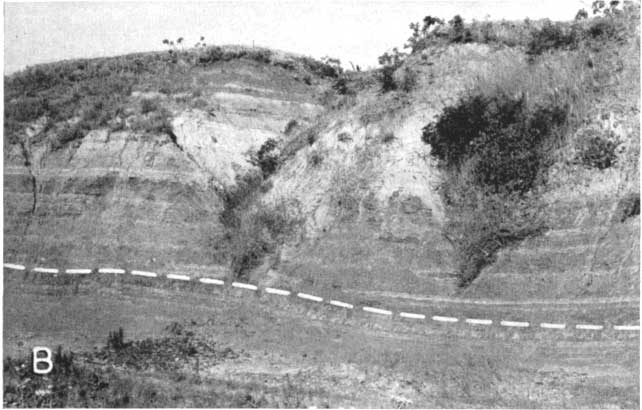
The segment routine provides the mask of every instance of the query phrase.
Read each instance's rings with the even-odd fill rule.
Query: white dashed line
[[[265,291],[266,293],[284,296],[288,296],[292,293],[290,291],[279,289],[267,287],[266,286]]]
[[[31,270],[35,272],[46,273],[52,273],[56,274],[60,271],[58,269],[54,268],[49,268],[35,267]]]
[[[16,270],[24,270],[26,269],[25,266],[16,264],[9,263],[5,263],[3,264],[4,268]]]
[[[116,274],[124,274],[126,271],[124,269],[112,268],[101,268],[97,270],[99,273]]]
[[[251,290],[255,291],[259,288],[257,286],[249,284],[237,282],[233,282],[232,285],[234,287],[238,288]]]
[[[467,323],[477,325],[492,325],[493,321],[492,320],[484,319],[472,319],[469,318],[465,319],[466,324]]]
[[[171,274],[167,274],[166,277],[168,279],[186,281],[190,281],[192,277],[185,275]]]
[[[207,278],[200,278],[199,280],[201,283],[219,285],[224,285],[225,282],[223,280]]]
[[[392,312],[388,310],[375,308],[364,306],[362,309],[365,311],[372,313],[384,315],[392,315]]]
[[[541,328],[552,329],[565,329],[566,325],[565,324],[553,323],[544,323],[546,322],[540,323],[540,325]]]
[[[353,309],[354,306],[351,304],[339,301],[333,300],[332,299],[329,303],[332,305],[339,307],[350,309]]]
[[[316,296],[304,293],[297,293],[297,296],[300,298],[309,300],[317,302],[322,302],[323,300],[323,298]]]
[[[638,325],[616,325],[612,327],[616,330],[639,331],[640,330],[640,326]]]
[[[422,314],[410,313],[404,312],[400,312],[400,317],[415,319],[422,319],[422,320],[426,318],[426,316]]]
[[[158,277],[158,274],[154,272],[141,271],[137,270],[133,270],[132,269],[131,274],[136,276],[151,277]]]
[[[437,316],[432,316],[432,320],[442,322],[446,322],[453,323],[458,322],[458,318],[453,317]]]
[[[507,321],[502,321],[500,322],[501,326],[512,327],[524,327],[522,328],[528,327],[530,326],[529,322],[508,321]]]
[[[604,326],[600,325],[580,324],[575,325],[576,329],[585,330],[602,330]]]
[[[64,271],[68,274],[89,274],[93,271],[90,269],[67,269]]]
[[[526,328],[530,326],[529,322],[510,321],[500,320],[501,326]],[[389,316],[393,314],[391,310],[382,309],[364,306],[362,311]],[[541,322],[538,327],[546,329],[566,329],[566,323],[551,323]],[[476,325],[492,325],[493,321],[489,319],[480,319],[466,318],[465,323]],[[640,331],[640,325],[614,325],[612,329],[622,331]],[[604,325],[576,324],[575,328],[581,330],[604,330]],[[266,287],[265,292],[271,294],[286,296],[291,295],[291,291],[281,289]],[[98,273],[119,274],[125,274],[127,270],[116,268],[98,268]],[[431,316],[433,321],[453,323],[458,322],[459,318],[444,316]],[[427,317],[423,314],[400,312],[399,316],[405,318],[424,320]],[[34,272],[59,274],[59,269],[55,268],[35,267],[30,270]],[[257,291],[258,287],[247,283],[233,282],[232,287]],[[324,298],[304,293],[297,293],[297,297],[317,302],[322,302]],[[158,273],[135,270],[131,270],[131,274],[136,276],[153,277],[159,277]],[[201,278],[197,280],[203,284],[224,285],[224,281],[219,279]],[[66,274],[91,274],[93,269],[64,269]],[[355,305],[335,300],[330,300],[329,304],[342,308],[353,309]],[[186,275],[166,274],[166,278],[175,280],[190,281],[191,277]],[[3,263],[4,268],[16,270],[27,270],[24,265],[9,263]]]

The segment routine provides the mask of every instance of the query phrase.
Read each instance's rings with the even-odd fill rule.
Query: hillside
[[[235,176],[253,167],[248,152],[257,149],[267,138],[279,138],[288,121],[309,122],[323,110],[316,100],[320,84],[303,82],[305,68],[299,74],[249,58],[227,57],[231,61],[216,63],[203,62],[192,67],[173,65],[164,54],[72,62],[34,68],[7,80],[5,136],[5,258],[54,263],[71,262],[97,264],[116,260],[134,266],[162,267],[184,271],[217,273],[224,258],[215,249],[223,239],[218,216],[222,207],[221,193],[235,182]],[[55,114],[40,116],[41,109],[48,113],[56,110]]]
[[[380,56],[380,69],[348,71],[332,58],[319,60],[274,50],[233,46],[182,48],[167,40],[168,51],[39,65],[5,77],[4,152],[4,304],[3,309],[4,407],[152,407],[639,408],[640,176],[640,3],[594,2],[593,15],[580,11],[574,21],[466,22],[456,15],[448,22],[430,15],[411,25],[405,53],[393,48]],[[60,346],[53,356],[54,371],[46,377],[32,374],[30,353],[32,346]]]
[[[361,293],[366,292],[477,297],[496,297],[500,299],[638,295],[639,289],[639,217],[615,215],[639,194],[638,162],[639,128],[639,44],[635,35],[623,39],[591,38],[573,49],[557,45],[533,58],[521,43],[509,45],[507,39],[456,41],[442,27],[424,37],[404,61],[387,62],[382,72],[343,72],[335,66],[284,53],[228,47],[59,63],[32,68],[7,78],[5,94],[5,259],[52,265],[117,263],[128,266],[219,277],[234,274],[262,283]],[[455,216],[443,197],[444,169],[421,139],[423,128],[466,95],[476,92],[496,93],[495,89],[514,95],[528,95],[533,105],[552,98],[565,99],[572,112],[544,184],[537,187],[537,203],[528,203],[545,220],[538,232],[483,253],[490,255],[469,285],[461,288],[461,252],[447,227],[480,211],[471,209]],[[575,161],[582,137],[593,133],[617,139],[612,167],[592,167]],[[269,232],[263,244],[247,239],[265,236],[260,225],[270,220],[289,225],[289,232]],[[399,88],[384,92],[380,80],[390,66]],[[589,34],[595,22],[582,25]]]

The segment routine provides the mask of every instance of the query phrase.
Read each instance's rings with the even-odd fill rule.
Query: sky
[[[571,20],[580,8],[590,9],[590,0],[426,0],[422,1],[364,0],[233,1],[165,2],[10,2],[4,2],[4,66],[6,75],[30,65],[66,59],[110,56],[142,51],[165,50],[162,40],[184,37],[187,45],[194,45],[202,35],[208,45],[238,44],[263,46],[307,55],[317,58],[328,56],[339,58],[346,68],[351,62],[364,68],[377,66],[377,57],[393,47],[401,48],[410,34],[409,23],[419,21],[428,15],[449,19],[459,13],[465,20],[542,18],[547,17],[553,20]]]

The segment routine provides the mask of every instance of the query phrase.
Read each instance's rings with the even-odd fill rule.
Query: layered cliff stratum
[[[410,54],[388,54],[380,70],[344,71],[331,60],[323,62],[278,51],[232,47],[214,47],[61,62],[32,67],[5,78],[4,155],[4,260],[46,266],[114,266],[200,276],[241,278],[264,285],[314,290],[323,295],[344,292],[365,298],[375,295],[403,298],[434,296],[509,300],[632,297],[639,295],[639,10],[629,4],[626,9],[561,24],[547,22],[431,27],[414,32]],[[437,153],[432,145],[448,132],[448,115],[465,111],[476,95],[481,107],[504,107],[502,100],[521,108],[517,127],[483,113],[484,127],[499,126],[501,138],[531,131],[536,117],[555,124],[540,125],[537,136],[554,129],[546,144],[528,149],[543,153],[526,189],[523,176],[507,175],[511,188],[501,189],[475,174],[486,157],[464,147],[458,162]],[[465,147],[480,147],[493,142],[478,136]],[[500,162],[511,157],[498,146]]]

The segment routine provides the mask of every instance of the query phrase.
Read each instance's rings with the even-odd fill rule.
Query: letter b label
[[[51,372],[53,368],[52,358],[52,354],[50,349],[46,347],[33,347],[33,372],[37,374],[45,375]],[[44,357],[42,356],[44,352]]]

